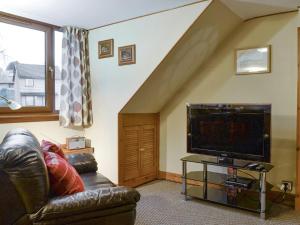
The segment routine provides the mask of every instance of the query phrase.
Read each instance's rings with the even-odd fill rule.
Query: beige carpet
[[[259,214],[248,212],[202,201],[194,200],[184,201],[183,197],[180,193],[181,185],[176,183],[165,181],[156,181],[137,188],[141,194],[141,199],[138,204],[137,209],[137,216],[136,225],[300,225],[300,214],[289,208],[278,205],[273,205],[268,219],[264,221],[259,218]]]

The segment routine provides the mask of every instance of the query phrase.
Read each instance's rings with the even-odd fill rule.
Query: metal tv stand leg
[[[262,219],[266,219],[266,172],[260,172],[260,177],[259,175],[260,181],[260,218]]]
[[[187,200],[187,163],[186,161],[182,161],[182,192],[184,195],[184,200]]]
[[[204,199],[207,199],[207,165],[205,162],[203,165],[203,195]]]

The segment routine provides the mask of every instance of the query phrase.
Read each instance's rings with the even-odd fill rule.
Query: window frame
[[[6,13],[0,12],[0,22],[36,30],[41,31],[45,33],[45,102],[45,106],[26,107],[22,107],[21,109],[13,111],[7,107],[0,107],[0,123],[7,122],[7,123],[16,121],[17,122],[43,121],[50,120],[58,120],[58,111],[55,110],[55,64],[55,51],[55,31],[61,31],[61,27],[21,17]]]

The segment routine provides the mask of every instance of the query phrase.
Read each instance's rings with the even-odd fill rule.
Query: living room
[[[127,193],[121,201],[127,205],[119,208],[112,204],[102,212],[102,206],[91,206],[96,213],[84,213],[62,214],[65,220],[45,216],[40,213],[50,208],[25,206],[25,213],[20,213],[24,206],[11,218],[6,214],[14,204],[4,197],[6,189],[0,191],[1,224],[188,224],[300,224],[300,201],[299,196],[300,164],[299,147],[300,139],[298,132],[300,121],[298,114],[299,90],[298,80],[299,42],[299,1],[268,0],[263,2],[256,0],[223,0],[203,1],[189,0],[154,2],[148,0],[124,2],[119,1],[63,2],[59,9],[56,1],[45,1],[41,4],[34,0],[25,2],[15,0],[0,3],[1,12],[0,17],[1,95],[9,100],[1,102],[0,117],[0,136],[4,141],[0,148],[0,177],[9,172],[5,166],[3,152],[10,153],[4,138],[8,132],[17,128],[25,128],[35,136],[40,144],[44,139],[57,145],[67,144],[66,138],[85,137],[93,149],[91,161],[98,164],[97,171],[102,174],[110,185],[127,186],[115,192]],[[271,165],[272,169],[266,172],[267,192],[265,197],[269,205],[263,210],[262,195],[255,196],[255,213],[243,210],[235,203],[217,204],[206,201],[205,197],[195,198],[186,195],[183,184],[209,188],[216,185],[209,181],[210,177],[198,181],[185,177],[182,158],[195,154],[199,159],[195,165],[187,161],[187,170],[204,171],[208,162],[199,158],[204,152],[193,151],[189,144],[189,106],[213,106],[225,111],[229,108],[253,106],[270,106],[270,119],[264,111],[264,134],[270,137],[269,152],[262,152],[263,158],[254,158],[231,154],[237,160],[253,161],[261,165]],[[56,68],[62,68],[62,59],[66,53],[61,40],[73,29],[81,30],[88,43],[84,66],[89,72],[81,73],[87,87],[82,86],[82,102],[87,101],[85,112],[80,112],[86,119],[77,124],[75,118],[68,120],[68,113],[60,108],[66,101],[70,104],[65,108],[76,108],[73,99],[65,99],[60,82],[68,84],[63,73],[58,74]],[[264,171],[241,167],[217,161],[207,166],[209,172],[231,175],[251,178],[261,182]],[[29,64],[51,65],[42,78],[44,83],[43,94],[32,96],[34,85],[39,83],[38,78],[26,75],[26,69]],[[248,53],[252,56],[259,53],[258,60],[263,56],[264,71],[237,72],[241,65],[239,56]],[[9,36],[8,25],[21,29],[29,29],[45,33],[41,42],[29,40],[24,32]],[[14,41],[24,46],[21,54],[9,44]],[[3,82],[11,71],[22,71],[11,76],[13,81]],[[49,48],[56,50],[50,53],[43,47],[50,39],[52,44]],[[216,160],[224,156],[224,149],[220,155],[205,153]],[[21,84],[24,78],[24,88],[17,89],[16,83]],[[17,193],[23,192],[22,186],[16,184]],[[22,108],[11,110],[12,102]],[[264,194],[261,183],[256,192]],[[104,186],[103,192],[117,188]],[[244,188],[234,188],[236,196]],[[79,81],[72,69],[69,75]],[[126,216],[117,210],[131,211]],[[25,222],[23,214],[32,218]],[[45,205],[52,199],[42,199]],[[49,27],[53,36],[47,36]],[[14,92],[3,91],[6,87]],[[36,70],[31,66],[28,71]],[[14,145],[20,144],[18,139]]]

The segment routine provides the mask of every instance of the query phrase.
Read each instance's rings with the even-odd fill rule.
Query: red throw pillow
[[[66,159],[62,149],[61,148],[61,147],[51,142],[46,140],[42,140],[41,147],[43,151],[46,151],[53,152],[59,155],[63,158]]]
[[[56,153],[44,151],[45,152],[43,152],[49,175],[50,183],[50,187],[54,194],[59,195],[59,196],[72,194],[84,191],[84,184],[81,178],[75,169],[64,159],[57,154]]]

